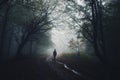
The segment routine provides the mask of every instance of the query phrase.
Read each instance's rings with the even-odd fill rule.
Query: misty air
[[[118,0],[0,0],[0,80],[120,80],[119,73],[120,75],[120,40],[119,36],[120,32],[120,1]]]

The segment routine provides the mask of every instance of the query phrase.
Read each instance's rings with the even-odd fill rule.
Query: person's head
[[[56,51],[56,49],[53,50]]]

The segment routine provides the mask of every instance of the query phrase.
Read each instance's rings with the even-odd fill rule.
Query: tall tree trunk
[[[97,18],[97,12],[96,8],[97,10],[96,5],[94,0],[90,0],[90,2],[92,13],[92,18],[93,32],[93,45],[96,56],[98,57],[101,62],[104,62],[101,54],[100,53],[98,45],[98,31]]]
[[[21,52],[24,47],[25,46],[29,39],[29,35],[27,35],[18,46],[17,53],[16,51],[16,56],[19,57],[23,56]]]
[[[104,73],[103,76],[104,80],[110,80],[111,70],[111,65],[108,63],[107,58],[106,52],[105,49],[104,32],[103,34],[104,30],[103,32],[104,29],[102,23],[102,4],[101,0],[100,0],[99,4],[98,1],[92,0],[93,2],[91,5],[92,9],[92,13],[93,21],[92,20],[93,28],[93,33],[94,37],[93,41],[95,41],[93,43],[95,51],[96,56],[98,57],[103,64],[104,69]]]
[[[17,57],[21,57],[22,56],[21,52],[24,46],[24,44],[20,44],[17,50],[16,55]]]
[[[31,39],[30,44],[30,55],[32,55],[33,51],[33,41]]]
[[[12,42],[13,34],[13,29],[10,34],[8,46],[8,52],[7,50],[8,58],[8,60],[10,55],[11,51],[10,53],[11,49]]]
[[[2,58],[4,46],[6,34],[6,31],[8,19],[10,8],[10,4],[8,2],[7,6],[3,20],[3,23],[1,35],[1,39],[0,52],[0,58]]]

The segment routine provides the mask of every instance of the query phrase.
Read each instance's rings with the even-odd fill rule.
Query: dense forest
[[[74,29],[76,33],[76,39],[81,41],[74,44],[75,41],[71,40],[70,41],[70,47],[75,48],[77,48],[77,56],[82,56],[80,50],[80,46],[84,46],[83,45],[79,43],[83,42],[86,47],[84,54],[86,54],[91,51],[92,55],[90,54],[91,56],[95,56],[100,64],[101,64],[103,72],[101,72],[102,77],[100,78],[95,79],[98,80],[119,80],[120,66],[120,36],[119,38],[120,30],[120,13],[119,15],[120,9],[120,1],[118,0],[0,0],[0,65],[3,66],[0,70],[2,70],[4,66],[8,66],[7,69],[5,68],[6,71],[2,71],[7,75],[7,71],[9,66],[13,64],[10,63],[14,60],[15,61],[24,60],[28,59],[32,60],[34,59],[30,57],[39,56],[46,55],[47,51],[47,49],[54,45],[51,39],[51,35],[50,32],[53,28],[60,27],[59,25],[62,24],[62,29],[63,27],[64,29],[67,25],[70,29]],[[15,80],[26,80],[29,78],[20,79],[22,78],[15,78]],[[44,63],[42,64],[45,60],[41,60],[41,66],[42,65],[46,65]],[[57,80],[57,77],[52,76],[53,80]],[[34,61],[30,64],[32,65],[36,65]],[[33,79],[28,79],[31,80],[36,80],[40,78],[35,78]],[[18,65],[19,62],[14,63],[14,64]],[[81,80],[81,78],[76,79]],[[49,80],[51,79],[47,79],[45,80]],[[64,77],[63,80],[65,80]]]

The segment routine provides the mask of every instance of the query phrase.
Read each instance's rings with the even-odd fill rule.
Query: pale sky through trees
[[[59,54],[64,53],[70,53],[75,52],[69,48],[69,42],[71,39],[75,39],[75,41],[77,36],[75,31],[72,27],[71,29],[72,25],[67,24],[70,23],[72,24],[72,20],[69,15],[68,15],[65,13],[64,12],[66,7],[65,5],[65,1],[60,1],[56,4],[58,4],[55,9],[50,16],[50,18],[54,18],[53,19],[57,17],[57,18],[54,22],[53,20],[53,24],[56,26],[50,31],[51,37],[51,39],[53,43],[53,47],[52,45],[50,49],[48,49],[48,52],[53,53],[51,52],[55,49],[57,50]],[[76,0],[80,5],[82,4],[84,5],[82,0],[78,1],[80,0]]]
[[[65,0],[62,0],[58,1],[56,6],[55,9],[54,9],[49,17],[51,19],[55,19],[52,23],[54,24],[52,30],[50,31],[51,37],[51,41],[53,42],[53,46],[52,44],[51,46],[48,50],[48,53],[52,53],[55,48],[57,50],[59,54],[64,53],[68,53],[77,52],[73,50],[69,47],[69,41],[72,39],[77,40],[77,37],[76,30],[81,28],[80,27],[80,26],[74,22],[72,18],[69,16],[71,15],[79,18],[82,18],[83,14],[79,14],[79,11],[75,12],[74,11],[74,10],[70,12],[70,15],[66,12],[67,10],[66,11],[66,6],[68,6],[68,3],[67,5]],[[86,5],[84,1],[85,0],[75,0],[75,2],[79,5],[84,6]],[[81,47],[80,45],[80,50],[83,51],[84,51],[85,47],[83,44]],[[82,25],[82,21],[80,21],[80,25]]]

